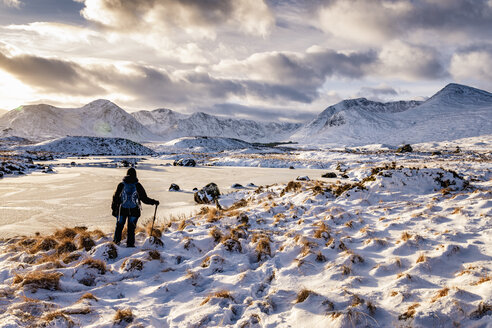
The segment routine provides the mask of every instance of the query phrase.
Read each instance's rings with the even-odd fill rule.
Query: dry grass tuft
[[[248,200],[247,202],[244,198],[237,201],[233,204],[227,209],[229,211],[238,209],[244,207],[248,205]]]
[[[115,324],[119,324],[123,322],[129,323],[133,322],[134,318],[134,317],[130,308],[126,309],[123,310],[119,309],[118,309],[114,316],[113,321]]]
[[[48,251],[55,248],[58,244],[58,243],[54,238],[50,237],[46,237],[38,241],[34,246],[30,248],[29,252],[33,254],[38,252],[41,251]]]
[[[55,320],[60,320],[60,319],[64,321],[64,325],[62,326],[69,327],[74,327],[75,323],[64,313],[61,311],[53,311],[47,313],[42,316],[41,320],[48,324]]]
[[[86,299],[89,300],[93,300],[97,302],[99,300],[91,293],[88,292],[86,293],[80,297],[79,301]]]
[[[34,291],[38,289],[56,290],[60,289],[59,281],[62,274],[57,272],[55,273],[48,273],[40,271],[37,271],[28,273],[24,276],[16,275],[13,282],[15,284],[20,284],[21,288],[25,286]]]
[[[346,265],[342,265],[341,267],[342,273],[342,275],[349,275],[351,272],[352,271],[350,267]]]
[[[316,256],[316,261],[322,263],[327,261],[327,258],[320,252],[322,251],[318,251],[317,255]]]
[[[63,263],[68,264],[78,260],[81,256],[81,254],[73,253],[67,255],[62,259]]]
[[[105,274],[107,270],[106,265],[104,261],[92,258],[88,258],[81,262],[82,267],[83,266],[85,266],[89,268],[95,269],[97,270],[99,274]]]
[[[266,259],[267,255],[271,257],[271,248],[269,239],[266,237],[262,237],[258,242],[256,247],[257,261],[259,262],[265,259]]]
[[[209,207],[207,212],[206,215],[207,219],[205,220],[209,223],[213,223],[218,221],[222,218],[223,214],[222,211],[221,211],[214,207]],[[179,226],[178,229],[179,231]]]
[[[282,190],[280,195],[282,196],[286,193],[291,192],[296,192],[302,189],[302,186],[300,182],[292,181],[291,180],[283,190]]]
[[[77,250],[77,248],[73,241],[69,239],[66,239],[62,241],[61,242],[57,247],[56,250],[57,254],[71,253],[72,252]]]
[[[100,230],[98,229],[94,230],[89,232],[92,237],[96,239],[100,239],[106,236],[106,234]]]
[[[409,240],[412,236],[412,235],[405,231],[406,232],[403,232],[401,236],[401,240],[405,242]]]
[[[239,240],[235,239],[234,238],[233,236],[229,235],[222,237],[221,243],[225,246],[225,247],[228,251],[233,252],[242,252],[242,246]]]
[[[156,250],[150,250],[148,253],[150,259],[153,260],[160,260],[161,258],[161,254]]]
[[[413,318],[416,312],[416,310],[415,309],[421,305],[418,303],[414,303],[414,304],[408,307],[407,311],[402,314],[401,313],[398,317],[398,320],[404,321],[410,318]]]
[[[317,230],[315,230],[314,237],[315,238],[322,238],[326,240],[328,240],[330,237],[330,232],[329,234],[330,228],[323,222],[321,222]]]
[[[141,260],[137,259],[127,259],[122,263],[121,268],[127,271],[141,271],[143,268],[143,263]]]
[[[471,313],[470,314],[470,318],[475,319],[475,320],[483,318],[486,315],[490,315],[490,314],[492,311],[492,305],[490,304],[484,303],[482,300],[478,306],[477,310],[476,310]]]
[[[90,234],[86,232],[82,233],[81,233],[78,240],[78,247],[79,249],[83,249],[86,251],[90,251],[95,245],[95,243]]]
[[[423,254],[420,254],[420,255],[416,261],[416,263],[420,263],[425,262],[427,261],[427,257]]]
[[[295,301],[295,303],[301,303],[305,301],[311,294],[316,294],[316,293],[310,290],[306,289],[302,289],[297,295],[297,297]]]
[[[431,303],[433,303],[437,301],[440,298],[448,295],[449,289],[450,288],[446,287],[437,292],[435,296],[431,299]]]
[[[219,298],[228,299],[232,301],[234,301],[234,299],[229,291],[225,290],[220,290],[222,291],[215,292],[215,293],[208,296],[204,299],[200,305],[203,305],[207,303],[213,298]]]
[[[209,235],[213,238],[216,243],[218,243],[223,237],[223,235],[220,229],[215,226],[213,226],[209,231]]]

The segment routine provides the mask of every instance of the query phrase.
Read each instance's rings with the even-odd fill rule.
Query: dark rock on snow
[[[307,176],[299,176],[295,179],[298,181],[310,181],[310,178]]]
[[[196,162],[194,159],[188,158],[183,158],[174,161],[173,166],[185,166],[194,167],[196,166]]]
[[[406,144],[398,148],[396,152],[399,153],[412,152],[413,150],[410,144]]]
[[[172,183],[169,188],[169,191],[180,191],[180,189],[179,185]]]
[[[200,204],[208,204],[214,201],[219,198],[220,194],[220,192],[218,186],[214,183],[210,183],[200,190],[194,193],[194,201]]]
[[[337,178],[337,174],[333,172],[329,172],[324,174],[321,176],[324,178]]]

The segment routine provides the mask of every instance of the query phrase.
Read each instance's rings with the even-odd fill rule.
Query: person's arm
[[[159,201],[152,199],[148,197],[144,188],[139,182],[136,187],[137,187],[137,191],[139,196],[139,199],[144,203],[150,205],[158,205],[159,203]]]

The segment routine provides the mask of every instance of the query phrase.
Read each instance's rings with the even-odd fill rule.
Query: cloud
[[[235,117],[255,120],[264,121],[278,121],[279,118],[291,121],[304,122],[316,117],[312,113],[293,110],[282,108],[261,107],[253,106],[247,106],[231,103],[221,103],[219,104],[215,104],[211,107],[200,109],[209,113],[227,116],[228,117]]]
[[[416,45],[407,43],[400,41],[392,41],[383,47],[379,54],[379,64],[374,66],[372,73],[377,76],[385,76],[410,80],[435,79],[442,78],[448,76],[447,70],[440,57],[440,54],[434,49],[428,46]]]
[[[476,45],[461,49],[454,53],[451,59],[450,72],[455,79],[459,80],[484,81],[479,84],[486,84],[490,87],[492,87],[492,44],[483,44],[481,45]]]
[[[458,34],[463,39],[478,38],[488,35],[492,27],[492,7],[488,0],[417,0],[413,1],[401,0],[334,0],[324,2],[319,11],[319,27],[333,36],[370,44],[376,42],[382,42],[395,39],[404,39],[411,38],[417,31],[425,31],[424,35],[429,38],[435,31],[437,38],[448,37],[455,38]]]
[[[76,0],[86,5],[81,14],[88,20],[113,30],[128,32],[142,32],[146,33],[159,32],[171,32],[175,30],[183,31],[187,34],[202,37],[215,38],[217,28],[226,25],[239,30],[247,34],[266,36],[274,24],[274,17],[266,3],[262,0],[224,0],[220,1],[208,0],[199,1],[189,0],[180,1],[170,0]]]
[[[371,87],[362,87],[359,92],[357,96],[364,97],[374,97],[397,96],[398,92],[393,88],[389,86],[385,85],[379,85],[381,86]]]
[[[19,8],[22,4],[23,3],[19,0],[1,0],[1,1],[4,5],[8,7]]]
[[[44,92],[57,93],[68,93],[76,95],[92,95],[96,93],[100,93],[105,90],[94,84],[84,76],[84,69],[80,66],[71,62],[58,59],[48,58],[44,58],[26,54],[14,56],[8,56],[4,53],[0,51],[0,68],[12,75],[24,83]]]

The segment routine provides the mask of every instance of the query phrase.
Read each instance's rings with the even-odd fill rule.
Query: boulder
[[[219,198],[220,194],[219,188],[214,182],[207,184],[205,187],[198,191],[194,193],[194,201],[200,204],[208,204],[213,202]]]
[[[173,162],[173,166],[183,166],[194,167],[196,166],[196,162],[194,159],[188,158],[183,158],[176,160]]]
[[[231,188],[236,189],[240,189],[244,188],[241,184],[237,183],[234,183],[231,187]]]
[[[172,183],[169,188],[169,191],[180,191],[180,189],[179,185]]]
[[[310,178],[307,176],[299,176],[295,179],[298,181],[310,181]]]
[[[320,177],[327,178],[337,178],[337,174],[333,172],[329,172],[324,174]]]
[[[410,144],[406,144],[398,148],[396,152],[399,153],[412,152],[413,150]]]

